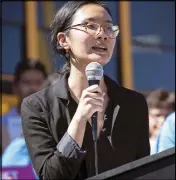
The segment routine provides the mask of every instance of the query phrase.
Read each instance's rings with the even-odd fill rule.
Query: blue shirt
[[[171,114],[167,117],[162,126],[158,136],[157,138],[156,147],[156,151],[159,152],[160,152],[173,147],[175,146],[175,112]]]
[[[17,107],[12,108],[7,114],[6,114],[2,116],[2,125],[7,127],[9,135],[11,140],[21,135],[22,131],[22,128],[21,117],[17,110]]]
[[[22,136],[15,138],[7,147],[2,155],[2,167],[19,166],[23,166],[32,165],[31,162],[30,157],[28,153],[28,151],[25,140],[23,136]],[[38,178],[33,168],[33,172],[36,180]]]
[[[16,165],[19,166],[29,165],[30,163],[30,159],[28,153],[28,152],[25,141],[23,136],[22,136],[15,138],[7,147],[2,155],[2,165],[3,167],[12,166]]]

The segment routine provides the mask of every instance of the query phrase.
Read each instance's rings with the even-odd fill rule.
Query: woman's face
[[[97,36],[93,36],[89,34],[85,31],[85,28],[81,26],[77,26],[76,29],[70,29],[69,34],[67,38],[67,41],[70,49],[73,55],[72,62],[72,63],[76,63],[78,66],[85,67],[88,63],[93,62],[97,62],[103,65],[107,64],[111,58],[115,44],[116,40],[108,38],[108,37],[102,28],[101,27],[101,31]],[[75,14],[73,18],[72,26],[86,22],[94,22],[104,26],[112,24],[112,20],[110,16],[106,10],[102,7],[98,5],[90,4],[84,6],[78,10]]]
[[[151,136],[156,137],[165,119],[167,115],[167,109],[161,108],[149,108],[149,122],[150,132]]]

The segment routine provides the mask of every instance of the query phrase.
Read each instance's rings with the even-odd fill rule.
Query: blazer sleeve
[[[137,115],[136,120],[137,118],[138,137],[137,144],[137,155],[136,159],[139,159],[150,155],[150,151],[149,134],[149,123],[148,106],[145,98],[141,93],[138,99],[136,114]]]
[[[50,131],[47,124],[46,118],[50,117],[46,115],[43,110],[42,112],[40,105],[36,102],[38,101],[34,95],[32,98],[28,97],[23,100],[21,108],[22,123],[23,131],[28,150],[33,164],[36,171],[40,179],[74,179],[79,171],[80,166],[85,156],[85,152],[80,150],[78,146],[75,144],[67,134],[64,135],[58,144],[54,140]]]

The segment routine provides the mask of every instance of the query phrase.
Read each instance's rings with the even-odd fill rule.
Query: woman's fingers
[[[93,86],[89,86],[87,89],[83,90],[83,91],[87,90],[85,91],[92,92],[98,92],[96,93],[100,92],[98,93],[103,94],[102,90],[101,89],[98,85],[91,85]]]

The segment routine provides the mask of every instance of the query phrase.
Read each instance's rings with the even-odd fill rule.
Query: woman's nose
[[[104,28],[102,27],[100,27],[100,30],[97,36],[96,35],[97,39],[104,39],[104,40],[108,39],[108,37],[106,33],[105,32]]]

